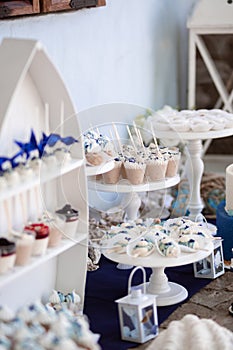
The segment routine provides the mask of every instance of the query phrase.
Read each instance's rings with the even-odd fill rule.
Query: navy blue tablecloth
[[[99,344],[103,350],[124,350],[137,345],[136,343],[122,341],[120,335],[120,329],[119,325],[117,305],[114,301],[127,295],[128,291],[128,281],[129,275],[132,270],[119,270],[116,266],[117,264],[102,256],[100,262],[100,267],[97,271],[88,272],[87,277],[85,302],[84,309],[84,313],[88,316],[92,332],[101,334]],[[183,303],[187,301],[192,295],[212,281],[209,279],[194,278],[193,264],[185,265],[186,266],[166,268],[165,271],[169,281],[179,283],[187,289],[188,293],[188,297]],[[169,306],[157,307],[159,325],[182,303]],[[134,274],[133,285],[141,284],[142,280],[141,272]],[[152,270],[146,267],[147,282]]]

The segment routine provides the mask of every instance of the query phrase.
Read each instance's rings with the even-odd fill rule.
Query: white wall
[[[31,38],[40,40],[47,50],[54,63],[58,67],[74,101],[77,110],[83,110],[91,106],[113,102],[126,102],[156,109],[166,104],[173,106],[185,106],[186,102],[185,92],[186,88],[187,39],[186,18],[196,0],[106,0],[108,6],[97,8],[80,10],[80,11],[28,17],[0,21],[0,42],[3,37],[10,37]]]

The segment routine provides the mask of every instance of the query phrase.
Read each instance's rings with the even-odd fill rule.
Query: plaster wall
[[[196,1],[189,0],[106,0],[107,5],[99,8],[85,9],[77,11],[19,18],[0,21],[0,41],[5,37],[33,38],[41,41],[63,78],[78,111],[84,110],[95,105],[114,102],[126,102],[156,109],[161,108],[165,103],[172,106],[186,107],[186,88],[187,48],[188,32],[186,28],[187,17]],[[81,125],[85,128],[85,121],[81,121]]]

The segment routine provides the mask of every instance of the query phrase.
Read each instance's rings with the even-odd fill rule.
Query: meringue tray
[[[107,251],[102,251],[103,255],[109,259],[119,263],[130,265],[140,266],[147,267],[166,267],[179,266],[195,262],[203,259],[210,255],[213,250],[213,243],[207,239],[205,246],[205,250],[197,250],[196,252],[188,253],[181,252],[178,257],[167,257],[163,256],[157,251],[155,251],[150,255],[146,257],[132,257],[124,253],[122,254],[114,253],[107,253]]]
[[[182,140],[195,140],[200,139],[204,140],[225,137],[233,135],[233,128],[225,128],[227,129],[217,130],[212,130],[205,132],[206,131],[201,132],[197,132],[191,131],[185,132],[175,131],[177,130],[171,131],[172,130],[165,131],[155,130],[155,134],[157,138],[171,139],[178,138]]]

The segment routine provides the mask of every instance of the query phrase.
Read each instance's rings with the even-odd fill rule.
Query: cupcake
[[[180,158],[180,153],[178,149],[172,149],[168,151],[168,162],[166,172],[166,177],[173,177],[177,175],[179,166]]]
[[[126,158],[126,159],[124,163],[124,167],[126,174],[127,178],[132,185],[136,185],[141,184],[143,183],[146,166],[146,164],[140,158],[138,159],[135,157]]]
[[[121,158],[117,157],[114,160],[114,168],[111,170],[107,172],[102,174],[103,182],[107,184],[116,184],[119,180],[121,172],[122,164]]]
[[[7,272],[11,269],[13,268],[15,262],[16,254],[16,245],[14,242],[2,237],[1,239],[0,237],[0,274],[3,274]]]
[[[166,169],[167,171],[168,160],[162,156],[156,156],[152,155],[148,157],[146,161],[146,167],[145,176],[148,181],[156,181],[160,180],[165,179]]]
[[[32,254],[37,256],[44,255],[46,251],[48,245],[49,235],[49,228],[48,226],[43,224],[44,223],[35,223],[24,227],[24,231],[27,232],[31,233],[35,235],[35,240],[33,245]]]
[[[64,234],[69,237],[74,237],[76,233],[77,229],[78,222],[79,216],[79,211],[73,208],[72,207],[70,204],[66,204],[64,207],[56,211],[56,213],[60,219],[62,219],[64,223]]]
[[[102,157],[101,153],[91,152],[87,153],[86,154],[86,158],[87,164],[93,166],[97,166],[101,164],[102,162],[103,164],[103,155]]]

